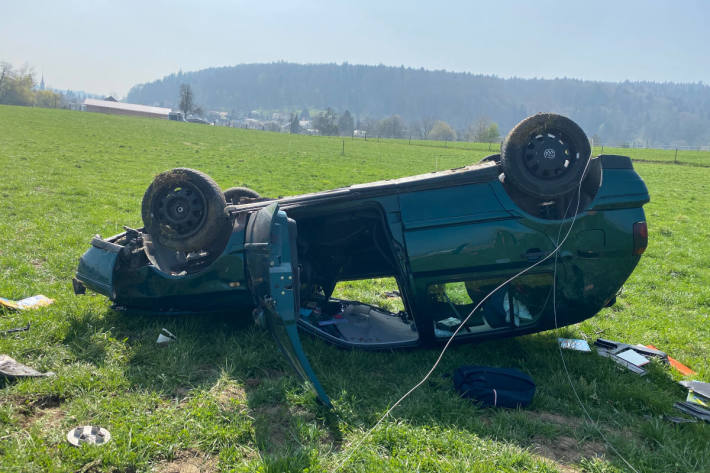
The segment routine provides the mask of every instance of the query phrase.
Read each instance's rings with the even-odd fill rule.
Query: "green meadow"
[[[692,378],[710,382],[710,227],[707,215],[710,199],[710,152],[681,151],[676,165],[674,151],[623,149],[603,151],[630,155],[649,189],[652,201],[645,207],[649,229],[649,247],[614,305],[579,325],[522,337],[451,347],[433,376],[365,438],[380,416],[429,370],[439,350],[368,352],[340,350],[304,334],[301,339],[312,364],[335,406],[326,411],[293,372],[268,333],[250,324],[250,313],[226,313],[203,316],[158,317],[115,312],[101,295],[74,296],[70,279],[93,234],[113,235],[127,226],[141,227],[140,199],[155,174],[180,165],[209,173],[221,187],[248,186],[267,196],[283,196],[473,164],[489,153],[488,144],[419,142],[303,136],[67,111],[0,106],[0,296],[17,299],[41,293],[56,299],[52,306],[24,312],[0,311],[0,331],[31,323],[30,331],[0,336],[0,353],[57,376],[16,381],[0,378],[0,472],[253,472],[378,472],[609,472],[632,471],[622,457],[638,472],[710,472],[710,427],[702,423],[673,424],[666,417],[681,415],[671,405],[686,398],[677,372],[656,362],[642,378],[593,353],[563,352],[570,379],[565,374],[555,338],[562,336],[653,344],[698,372]],[[457,396],[447,375],[464,363],[518,368],[530,374],[539,386],[532,406],[521,410],[483,409]],[[395,285],[387,280],[342,284],[338,294],[391,307],[397,303],[383,295]],[[65,434],[76,425],[103,425],[113,437],[105,446],[72,447]],[[178,340],[165,346],[156,345],[157,334],[165,326]]]

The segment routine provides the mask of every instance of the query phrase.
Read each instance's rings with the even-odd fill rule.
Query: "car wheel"
[[[260,198],[261,196],[255,191],[249,188],[245,187],[233,187],[224,191],[224,196],[227,203],[236,205],[239,204],[240,200],[245,197],[248,198]]]
[[[142,205],[142,217],[146,232],[151,235],[153,240],[169,248],[180,251],[194,251],[210,248],[215,242],[223,240],[224,234],[230,230],[229,219],[225,212],[226,200],[218,185],[207,175],[199,171],[187,168],[176,168],[157,175],[144,194]]]
[[[583,130],[574,121],[559,115],[546,113],[532,116],[522,121],[506,136],[501,149],[501,163],[507,182],[530,196],[541,198],[553,198],[567,193],[577,188],[587,163],[590,158],[591,149],[589,141]]]

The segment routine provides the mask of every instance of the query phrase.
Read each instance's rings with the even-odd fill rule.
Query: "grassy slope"
[[[160,319],[114,313],[103,296],[74,297],[69,280],[92,234],[116,234],[123,224],[140,226],[140,197],[155,173],[177,165],[198,168],[212,175],[222,187],[245,184],[267,195],[286,195],[469,164],[487,154],[487,144],[472,150],[407,145],[405,141],[345,141],[346,155],[341,157],[341,139],[296,136],[63,111],[0,107],[0,160],[4,174],[0,182],[0,295],[14,299],[41,292],[58,300],[48,308],[22,313],[0,312],[0,330],[32,322],[31,332],[0,338],[0,351],[39,369],[56,371],[58,377],[9,383],[0,379],[0,471],[73,471],[96,459],[96,471],[142,471],[171,462],[191,461],[226,471],[312,471],[331,470],[351,452],[350,447],[407,388],[419,379],[437,356],[435,351],[368,353],[342,351],[304,336],[304,344],[318,375],[335,401],[334,413],[323,411],[293,375],[267,334],[245,324],[248,314]],[[562,370],[553,332],[452,348],[430,382],[424,385],[355,451],[343,471],[575,471],[612,471],[625,468],[583,417]],[[646,207],[650,234],[649,249],[614,307],[577,326],[564,330],[564,334],[655,344],[699,371],[697,378],[710,382],[708,309],[710,305],[707,209],[710,168],[636,163],[650,190],[653,201]],[[638,378],[591,354],[565,353],[572,380],[587,408],[610,441],[641,471],[710,471],[709,434],[706,425],[672,425],[660,419],[684,393],[673,381],[678,375],[655,365],[647,378]],[[441,376],[459,365],[478,363],[522,368],[535,378],[539,388],[532,409],[523,411],[480,410],[453,395],[450,380]],[[62,438],[70,427],[90,423],[108,426],[114,439],[104,448],[73,449]],[[347,286],[342,291],[375,302],[392,283],[385,282]],[[154,342],[162,326],[177,334],[179,342],[159,349]],[[673,152],[644,152],[647,159],[672,160]]]

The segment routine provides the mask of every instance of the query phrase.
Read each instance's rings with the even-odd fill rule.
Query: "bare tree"
[[[182,84],[180,87],[180,96],[179,109],[181,110],[185,117],[187,117],[187,115],[195,110],[194,97],[190,84]]]
[[[486,117],[480,117],[475,123],[470,125],[467,132],[467,138],[471,141],[483,143],[493,143],[498,141],[500,137],[499,129],[497,124]]]
[[[429,116],[429,117],[422,118],[421,122],[422,132],[422,136],[423,138],[427,138],[434,127],[436,121],[433,117]]]

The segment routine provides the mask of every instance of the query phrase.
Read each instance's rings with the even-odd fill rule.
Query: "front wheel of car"
[[[538,198],[548,199],[563,195],[577,188],[580,184],[591,153],[590,143],[585,133],[575,122],[561,115],[546,113],[542,113],[527,118],[514,127],[504,140],[501,150],[501,164],[507,182],[526,194]]]

